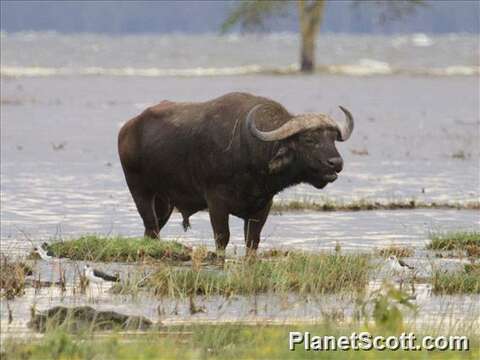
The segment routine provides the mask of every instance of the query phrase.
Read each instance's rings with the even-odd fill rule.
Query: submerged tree
[[[315,43],[316,37],[322,20],[325,0],[308,1],[300,0],[298,3],[298,7],[301,35],[301,70],[304,72],[312,72],[314,69]]]
[[[270,17],[275,16],[285,16],[291,13],[295,4],[298,12],[300,40],[301,40],[300,55],[300,68],[302,72],[313,72],[315,68],[315,47],[316,37],[319,31],[323,18],[326,0],[309,0],[287,1],[265,0],[252,0],[248,1],[241,1],[233,8],[228,17],[222,25],[222,32],[226,32],[237,24],[244,30],[248,31],[257,28],[265,29],[265,20]],[[423,4],[423,0],[367,1],[354,0],[353,4],[357,6],[365,4],[376,6],[379,12],[379,21],[383,23],[388,20],[398,19],[406,15],[411,13],[416,5]]]

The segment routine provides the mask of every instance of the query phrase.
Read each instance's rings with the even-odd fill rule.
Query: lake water
[[[337,144],[346,164],[338,180],[321,191],[307,185],[294,186],[278,195],[278,199],[334,200],[344,202],[361,199],[380,201],[407,200],[463,203],[480,200],[480,135],[478,57],[478,39],[465,35],[426,36],[418,34],[392,37],[329,35],[319,37],[317,56],[322,69],[313,76],[270,74],[265,68],[283,69],[296,61],[296,38],[288,34],[240,37],[208,35],[133,36],[63,35],[52,33],[3,34],[1,44],[1,251],[26,250],[31,246],[24,234],[37,241],[61,235],[66,237],[89,232],[138,235],[143,232],[142,225],[125,183],[116,150],[117,133],[122,124],[148,106],[165,99],[176,101],[203,101],[234,91],[245,91],[275,99],[295,113],[317,111],[339,116],[338,103],[347,106],[355,116],[356,126],[351,140]],[[423,242],[431,229],[479,228],[479,211],[418,210],[351,213],[286,214],[270,217],[264,232],[263,244],[294,245],[311,249],[322,248],[338,240],[345,240],[345,246],[373,246],[390,241]],[[206,212],[192,216],[193,230],[185,234],[178,225],[179,217],[175,215],[164,230],[165,235],[193,243],[213,243]],[[324,66],[357,65],[363,60],[364,74],[373,74],[386,62],[391,70],[375,76],[360,76],[362,71],[330,71]],[[226,69],[260,65],[261,72],[245,71],[245,75],[224,76]],[[242,245],[240,223],[232,219],[234,244]]]
[[[58,287],[43,288],[37,291],[27,287],[25,295],[8,302],[2,299],[0,310],[0,323],[3,329],[0,338],[32,336],[31,331],[27,327],[33,305],[36,311],[43,311],[55,306],[91,306],[98,310],[111,310],[130,315],[140,315],[167,326],[172,325],[207,323],[221,323],[240,322],[253,324],[257,323],[294,324],[319,322],[335,314],[340,317],[335,321],[351,321],[356,308],[355,297],[350,293],[331,294],[327,293],[302,297],[295,294],[260,294],[256,296],[195,296],[195,306],[204,310],[196,314],[191,313],[189,299],[174,299],[166,297],[157,297],[147,292],[141,292],[136,296],[111,294],[108,283],[101,287],[91,285],[84,294],[79,293],[78,287],[75,292],[69,277],[75,269],[83,266],[81,262],[62,262],[62,269],[66,269],[68,286],[63,294]],[[410,301],[417,306],[417,313],[402,308],[406,326],[411,332],[424,326],[429,330],[442,328],[442,334],[465,333],[465,328],[477,334],[480,323],[480,295],[433,295],[431,289],[431,285],[424,283],[417,283],[415,287],[415,298]],[[36,273],[40,273],[43,280],[51,279],[53,264],[37,262]],[[379,288],[385,275],[379,277],[377,273],[367,286],[367,293],[371,293]],[[132,268],[117,263],[114,268],[119,271],[123,278],[128,278],[126,274],[135,272]],[[417,268],[421,269],[432,265],[431,261],[420,266],[416,263]],[[13,321],[8,324],[8,309],[12,312]],[[404,284],[404,289],[410,294],[410,285]],[[438,265],[443,259],[437,259]],[[104,264],[95,266],[108,267]]]
[[[297,69],[297,58],[299,51],[298,34],[282,33],[262,35],[243,35],[233,34],[225,36],[214,34],[185,35],[181,34],[151,35],[126,35],[70,34],[25,32],[9,34],[3,33],[1,46],[2,74],[27,76],[86,75],[145,76],[149,77],[168,76],[214,76],[279,72],[288,73]],[[316,47],[317,69],[324,73],[349,75],[390,74],[430,75],[437,76],[472,75],[480,73],[478,37],[473,34],[450,34],[430,36],[425,34],[403,34],[394,36],[338,34],[325,33],[318,37]]]
[[[143,227],[125,183],[116,150],[117,134],[123,123],[149,106],[165,99],[176,101],[203,101],[234,91],[244,91],[276,99],[294,113],[317,111],[339,116],[338,103],[347,106],[355,116],[355,130],[349,142],[337,144],[346,164],[338,180],[321,191],[307,185],[291,188],[278,195],[279,199],[333,200],[344,202],[361,199],[376,201],[472,202],[480,199],[479,45],[477,37],[464,35],[427,36],[422,34],[387,37],[339,35],[321,35],[317,46],[318,72],[312,76],[294,75],[298,46],[297,38],[289,33],[257,37],[198,35],[141,36],[67,35],[45,33],[1,34],[1,251],[9,255],[24,255],[31,250],[32,243],[55,238],[65,238],[86,233],[142,235]],[[414,247],[414,262],[427,273],[433,259],[425,257],[424,246],[430,232],[457,229],[480,229],[480,212],[472,210],[418,210],[342,212],[299,212],[270,215],[263,233],[261,248],[279,247],[331,251],[337,242],[347,251],[367,251],[394,244]],[[340,308],[349,316],[354,304],[333,295],[303,303],[294,297],[286,300],[265,295],[257,298],[258,316],[252,316],[253,298],[239,298],[228,301],[222,298],[196,299],[207,310],[205,314],[189,315],[187,301],[159,300],[145,295],[135,300],[105,292],[86,295],[61,295],[52,287],[35,295],[32,289],[10,304],[15,320],[2,335],[24,336],[32,303],[40,310],[56,305],[93,305],[99,309],[111,309],[131,314],[141,314],[168,324],[192,321],[267,320],[286,321],[290,319],[311,321]],[[480,312],[478,296],[430,296],[428,285],[419,284],[417,300],[421,321],[431,318],[435,324],[441,312],[443,321],[477,326]],[[201,212],[191,217],[192,229],[184,234],[179,215],[174,213],[161,235],[194,245],[214,246],[207,212]],[[230,250],[243,247],[242,222],[232,217]],[[0,309],[2,329],[7,329],[7,309],[3,300]],[[49,265],[37,263],[45,277],[53,274]],[[461,266],[460,261],[441,259],[446,264]],[[166,312],[162,317],[158,313],[159,305]]]

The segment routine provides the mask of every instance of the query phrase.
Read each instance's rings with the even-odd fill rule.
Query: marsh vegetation
[[[410,257],[414,255],[414,249],[411,247],[402,246],[394,245],[390,245],[390,246],[382,248],[377,251],[378,255],[385,258],[389,257],[390,255],[394,255],[399,258],[406,257]]]
[[[191,249],[188,247],[175,241],[164,240],[160,241],[148,238],[129,238],[118,236],[108,237],[93,235],[89,235],[71,239],[52,243],[47,245],[47,249],[53,252],[56,257],[61,257],[76,260],[106,262],[132,262],[154,260],[168,260],[181,261],[190,260]]]
[[[193,324],[164,327],[155,327],[148,331],[135,332],[122,330],[118,328],[112,332],[93,332],[94,327],[83,327],[81,331],[71,331],[72,326],[54,327],[47,331],[44,337],[35,339],[9,339],[4,342],[3,355],[7,358],[36,359],[128,359],[136,358],[147,359],[194,359],[254,358],[259,359],[317,359],[320,353],[313,351],[304,351],[301,345],[294,351],[288,350],[288,335],[290,331],[308,332],[315,335],[328,335],[337,337],[356,332],[368,331],[372,334],[388,336],[405,330],[406,325],[403,316],[406,312],[415,310],[404,294],[387,286],[384,290],[380,291],[358,305],[358,317],[351,321],[332,321],[328,320],[314,324],[291,324],[273,325],[259,323],[249,324],[234,323],[226,324]],[[424,352],[424,357],[439,359],[476,359],[479,354],[478,332],[471,328],[465,328],[459,330],[469,338],[470,351],[444,352],[440,351]],[[394,358],[405,359],[416,359],[419,353],[415,351],[340,351],[328,352],[332,358],[351,358],[354,353],[355,358],[376,359]],[[424,335],[438,334],[437,328],[415,328],[409,327],[409,331],[414,331],[418,340]],[[441,334],[455,335],[455,331],[445,331]]]
[[[355,211],[378,210],[390,210],[413,209],[461,209],[476,210],[480,209],[480,201],[456,202],[426,202],[413,199],[407,200],[395,200],[383,202],[374,200],[364,199],[349,201],[337,201],[329,199],[323,201],[305,200],[278,201],[273,203],[272,207],[272,211],[276,212],[295,211]]]
[[[226,263],[222,269],[202,268],[197,270],[193,267],[184,268],[165,265],[159,267],[144,283],[145,287],[159,295],[177,297],[187,297],[191,295],[251,295],[268,292],[273,293],[319,294],[333,292],[348,292],[365,290],[372,267],[369,255],[312,254],[297,252],[291,252],[284,256],[280,256],[270,259],[241,259]]]
[[[162,241],[140,238],[88,236],[51,243],[45,246],[58,257],[68,258],[62,264],[75,267],[81,262],[130,263],[122,275],[122,281],[112,286],[106,296],[124,296],[134,302],[144,296],[150,296],[157,301],[158,318],[152,320],[147,317],[126,315],[112,311],[102,311],[89,306],[70,308],[57,305],[42,311],[33,310],[29,324],[33,330],[44,333],[42,338],[24,340],[8,337],[3,347],[5,358],[39,359],[96,358],[109,359],[152,358],[201,358],[223,359],[227,357],[244,358],[314,358],[317,354],[313,352],[288,352],[288,331],[309,331],[315,334],[344,335],[356,331],[366,330],[378,334],[390,334],[407,329],[413,332],[412,321],[420,310],[409,289],[403,290],[396,285],[396,276],[387,274],[379,285],[379,274],[385,270],[385,257],[392,255],[399,257],[414,257],[415,251],[410,247],[392,245],[378,249],[374,252],[345,252],[339,244],[329,252],[308,252],[289,249],[270,249],[259,252],[256,257],[230,256],[223,263],[211,262],[207,248],[202,246],[190,248],[174,241]],[[177,313],[177,303],[190,303],[190,317],[213,309],[205,306],[210,299],[216,304],[242,298],[249,299],[256,315],[259,307],[256,298],[263,295],[279,301],[286,308],[315,302],[330,295],[347,303],[351,310],[329,307],[311,324],[300,321],[275,325],[256,320],[212,323],[189,321],[186,325],[165,324],[163,320]],[[411,279],[415,286],[431,285],[432,296],[475,295],[480,294],[480,272],[478,263],[474,259],[460,268],[446,269],[436,266],[428,277]],[[478,246],[478,232],[457,231],[431,234],[431,241],[427,251],[442,249],[463,251],[472,246]],[[462,333],[473,339],[470,352],[431,352],[438,359],[473,358],[478,355],[478,336],[474,318],[471,323],[463,321],[441,334],[457,334],[459,324],[463,324]],[[2,272],[2,284],[16,284],[16,273],[28,278],[30,262],[19,261],[13,264],[3,258],[2,265],[19,271]],[[386,352],[355,352],[357,358],[384,358]],[[389,353],[388,357],[415,358],[413,352]],[[418,328],[417,334],[430,334],[434,329]],[[349,357],[348,352],[335,352],[334,357]],[[29,282],[24,280],[22,290],[14,295],[21,296]],[[167,305],[169,301],[175,304],[173,310]]]
[[[434,271],[432,278],[432,289],[434,293],[439,294],[480,294],[480,264],[476,263],[477,264],[465,264],[463,269],[451,272],[438,269]]]
[[[433,233],[430,235],[431,241],[427,246],[428,249],[437,250],[466,250],[470,247],[480,247],[480,232],[476,231],[454,231],[452,232],[445,232]]]
[[[12,260],[3,254],[0,254],[0,297],[5,297],[8,299],[13,299],[14,297],[23,295],[26,282],[26,277],[32,274],[32,268],[28,265],[21,261]]]

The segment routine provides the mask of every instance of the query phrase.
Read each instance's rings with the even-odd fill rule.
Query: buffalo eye
[[[306,144],[311,146],[315,146],[317,143],[317,141],[315,139],[311,138],[306,138],[305,141]]]

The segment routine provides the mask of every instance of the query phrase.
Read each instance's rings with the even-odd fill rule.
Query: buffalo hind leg
[[[160,231],[169,219],[172,213],[174,207],[171,203],[167,197],[158,194],[155,198],[155,209],[157,218],[158,226],[158,230]]]
[[[269,213],[272,204],[271,200],[264,208],[258,211],[250,216],[244,220],[244,231],[246,247],[246,256],[248,257],[256,255],[256,251],[258,247],[260,240],[260,235]]]
[[[147,189],[143,184],[140,174],[130,173],[126,177],[127,183],[138,211],[143,221],[145,229],[144,236],[152,238],[158,238],[159,230],[157,215],[156,216],[155,194]]]
[[[213,194],[209,196],[207,193],[207,202],[210,219],[214,234],[215,239],[217,256],[221,258],[225,258],[225,250],[228,244],[230,235],[229,226],[229,213],[223,204],[225,202],[218,198]]]

